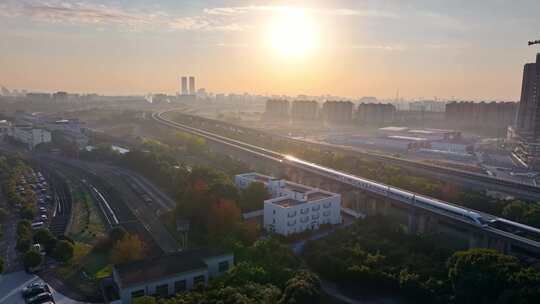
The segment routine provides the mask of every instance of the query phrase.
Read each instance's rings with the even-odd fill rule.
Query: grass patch
[[[88,244],[94,244],[97,239],[105,235],[105,227],[99,214],[95,204],[88,193],[83,191],[79,188],[75,193],[74,198],[73,213],[74,215],[72,224],[69,233],[70,237],[79,242],[82,242]]]
[[[86,258],[82,267],[83,271],[85,272],[88,277],[95,278],[97,274],[105,268],[110,266],[109,261],[109,255],[106,253],[93,250]]]
[[[95,278],[98,279],[102,279],[111,276],[112,272],[112,265],[110,264],[105,267],[101,269],[97,272],[95,274]]]
[[[55,272],[56,276],[72,289],[85,296],[92,299],[100,299],[99,284],[100,280],[111,275],[112,271],[112,266],[109,262],[109,253],[95,250],[91,245],[80,242],[76,242],[74,249],[74,256],[71,261],[55,268]]]

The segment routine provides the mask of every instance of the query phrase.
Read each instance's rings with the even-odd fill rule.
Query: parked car
[[[54,304],[54,298],[53,298],[51,293],[49,292],[43,292],[33,297],[27,298],[26,301],[27,304],[42,304],[46,302],[53,302]]]
[[[31,298],[43,293],[50,293],[50,289],[48,285],[44,283],[40,282],[35,282],[28,285],[22,289],[22,296],[25,298]]]
[[[35,229],[43,228],[44,224],[44,222],[40,221],[38,222],[33,222],[31,225],[32,229],[36,230]]]

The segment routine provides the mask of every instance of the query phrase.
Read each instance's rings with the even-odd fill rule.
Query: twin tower
[[[182,76],[181,79],[181,95],[196,95],[195,82],[195,77],[193,76],[189,76],[189,91],[188,88],[188,77],[186,76]]]

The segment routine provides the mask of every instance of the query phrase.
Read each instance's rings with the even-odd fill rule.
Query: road
[[[16,226],[19,219],[17,215],[11,213],[4,223],[2,223],[2,236],[0,239],[0,255],[4,260],[4,273],[6,273],[23,270],[23,266],[19,257],[19,255],[16,249],[16,242],[17,238],[16,233]]]
[[[25,286],[31,283],[38,281],[42,281],[39,277],[35,275],[29,274],[23,271],[19,271],[3,275],[0,275],[0,304],[25,304],[24,300],[21,295],[21,289]],[[57,304],[83,304],[88,302],[81,302],[73,300],[69,298],[58,292],[51,287],[53,296]]]

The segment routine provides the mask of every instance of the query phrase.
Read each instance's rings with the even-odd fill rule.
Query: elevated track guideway
[[[322,166],[287,155],[237,140],[228,138],[208,131],[195,128],[184,124],[178,123],[163,117],[167,111],[153,113],[152,117],[161,124],[193,134],[200,136],[208,140],[229,146],[287,166],[291,166],[365,191],[379,196],[383,196],[411,207],[418,208],[445,218],[450,219],[467,227],[477,229],[521,247],[536,252],[540,257],[540,229],[518,223],[442,201],[395,187]]]

